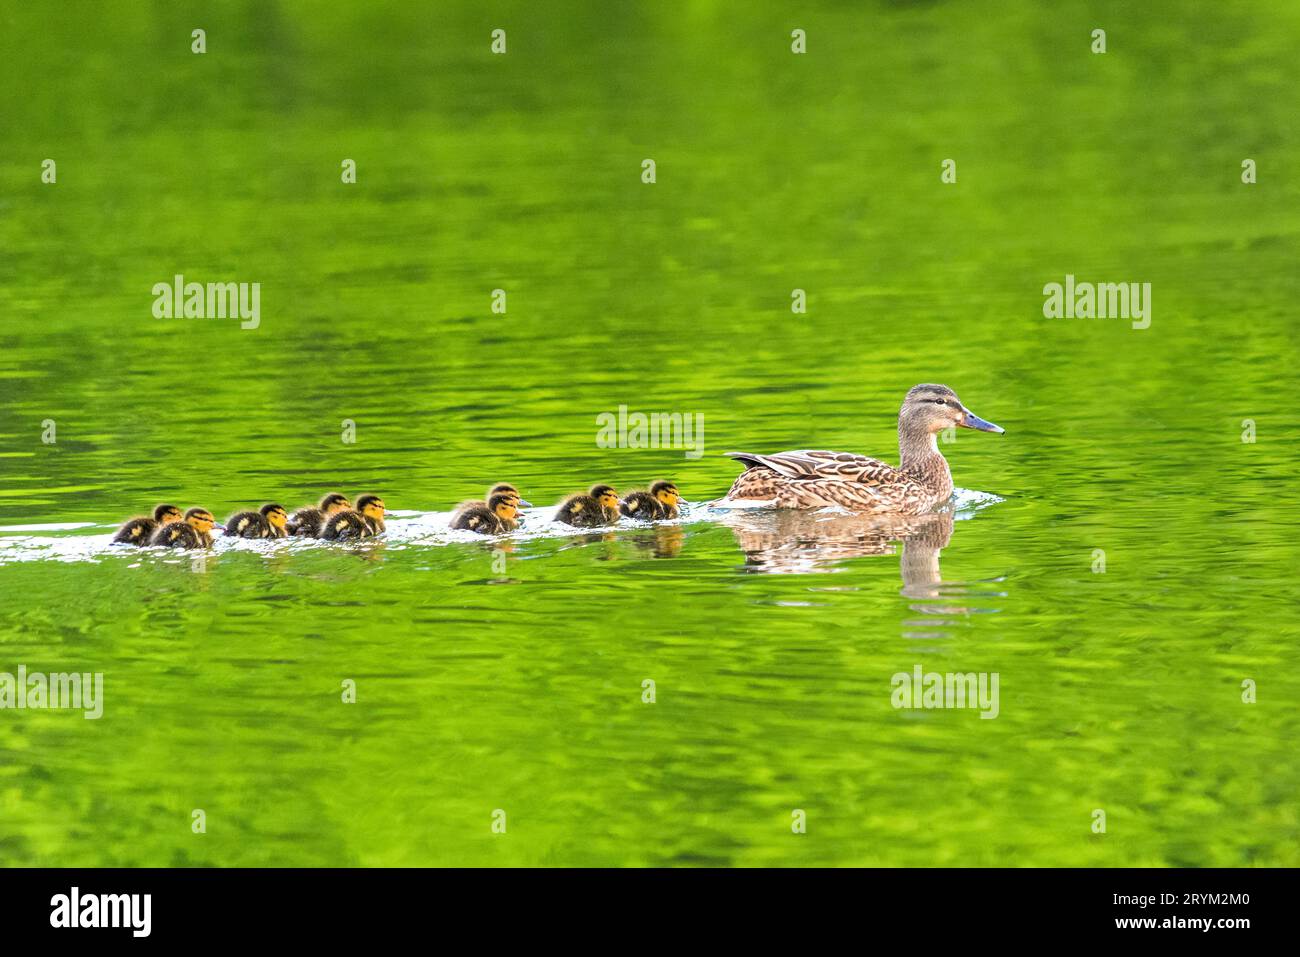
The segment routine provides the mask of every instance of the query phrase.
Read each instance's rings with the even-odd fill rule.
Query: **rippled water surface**
[[[1297,8],[1283,3],[1161,13],[1131,5],[815,4],[798,12],[701,2],[676,5],[457,6],[218,3],[200,21],[169,4],[88,6],[65,18],[9,7],[0,48],[0,670],[103,672],[105,714],[0,709],[0,865],[657,865],[662,864],[1296,865],[1300,859],[1296,638],[1298,262]],[[908,386],[943,381],[1006,435],[963,432],[942,445],[960,490],[951,512],[907,522],[713,508],[737,472],[724,450],[848,449],[896,461],[896,410]],[[196,558],[107,547],[115,523],[165,500],[227,513],[273,499],[295,507],[331,490],[381,493],[395,514],[387,538],[357,546],[242,542]],[[534,514],[523,533],[492,543],[445,531],[448,510],[506,479],[541,507],[599,480],[629,487],[673,477],[694,505],[681,522],[575,535]],[[197,280],[261,282],[261,323],[153,318],[151,287],[180,273]],[[1152,283],[1152,324],[1042,318],[1042,287],[1065,278]],[[894,709],[891,676],[923,670],[999,674],[1000,711]],[[704,416],[704,451],[597,447],[597,417],[620,407]],[[1109,53],[1088,53],[1094,20],[1108,28]],[[489,32],[507,28],[508,54],[490,55]],[[808,54],[788,52],[794,26],[808,30]],[[207,29],[208,53],[189,52],[194,27]],[[40,183],[42,159],[57,160],[57,184]],[[791,290],[807,290],[807,314],[791,314]],[[940,161],[953,157],[959,182],[940,183]],[[1258,184],[1239,181],[1245,157],[1257,160]],[[342,159],[357,161],[357,184],[340,183]]]

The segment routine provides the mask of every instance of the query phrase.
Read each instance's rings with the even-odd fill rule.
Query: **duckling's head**
[[[903,402],[899,415],[899,433],[918,434],[936,434],[954,426],[1003,434],[1003,429],[974,415],[961,402],[954,391],[947,386],[935,384],[921,384],[910,389]]]
[[[498,518],[509,521],[514,521],[518,514],[518,500],[517,495],[513,497],[507,493],[498,493],[489,497],[488,507]]]
[[[383,521],[385,513],[385,506],[383,501],[378,495],[367,494],[357,497],[356,508],[361,514],[370,518]]]
[[[186,511],[184,515],[184,521],[201,533],[210,532],[217,524],[211,512],[204,508],[194,507]]]
[[[531,507],[531,503],[522,499],[519,492],[512,484],[503,482],[495,485],[488,491],[488,497],[498,494],[503,494],[512,495],[517,501],[518,505],[525,507]]]
[[[160,504],[155,509],[153,513],[154,519],[161,524],[166,524],[182,520],[183,516],[182,510],[176,506],[168,504]]]
[[[344,495],[340,493],[329,493],[320,500],[319,508],[324,515],[330,516],[340,511],[352,508],[350,500]]]
[[[677,506],[682,503],[681,495],[675,483],[668,481],[656,481],[650,487],[650,494],[661,503],[668,506]]]
[[[286,525],[288,517],[286,509],[281,505],[274,503],[269,503],[262,506],[259,512],[272,527],[283,530]]]
[[[620,502],[617,490],[606,484],[598,484],[591,487],[588,494],[598,502],[602,508],[618,511]]]

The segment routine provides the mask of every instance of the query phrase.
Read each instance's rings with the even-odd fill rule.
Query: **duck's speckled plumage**
[[[956,426],[1000,433],[1004,430],[973,415],[962,404],[950,387],[923,383],[908,391],[899,412],[900,467],[895,467],[877,459],[852,453],[818,450],[803,450],[764,455],[740,452],[727,453],[748,467],[735,481],[727,497],[731,500],[767,502],[776,507],[805,509],[835,506],[858,512],[917,515],[932,511],[952,497],[953,485],[948,465],[938,448],[936,436],[945,429]]]

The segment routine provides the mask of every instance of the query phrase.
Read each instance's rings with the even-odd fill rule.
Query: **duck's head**
[[[963,405],[953,390],[944,385],[930,384],[921,384],[910,389],[903,402],[899,415],[900,432],[911,433],[936,434],[954,426],[996,433],[1004,433],[1002,428],[975,415]]]
[[[618,511],[620,503],[617,491],[607,484],[598,484],[591,487],[588,494],[597,501],[602,508]]]
[[[199,507],[194,507],[187,510],[184,515],[184,521],[197,531],[203,533],[207,533],[217,526],[217,522],[209,510]]]
[[[182,511],[179,507],[168,504],[160,504],[154,509],[153,516],[155,520],[161,524],[166,524],[182,520],[184,516]]]
[[[326,516],[330,516],[338,512],[352,508],[350,500],[344,495],[340,493],[330,493],[321,498],[319,507],[321,512]]]
[[[522,499],[519,492],[512,484],[503,482],[495,485],[489,490],[488,495],[489,498],[497,494],[506,494],[514,497],[518,505],[525,508],[531,507],[531,503]]]
[[[675,483],[661,480],[653,483],[649,490],[651,495],[662,504],[669,506],[680,506],[684,502]]]
[[[512,496],[507,493],[498,493],[489,497],[488,504],[490,511],[500,519],[508,521],[516,521],[518,514],[518,495]]]
[[[367,494],[358,497],[356,504],[357,511],[365,516],[382,522],[385,515],[385,504],[379,496],[371,494]]]
[[[283,506],[276,503],[269,503],[262,506],[259,511],[260,513],[271,526],[280,530],[284,530],[287,522],[288,516],[286,509]]]

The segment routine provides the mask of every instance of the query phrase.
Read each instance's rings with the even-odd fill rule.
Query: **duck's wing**
[[[786,478],[801,481],[815,481],[824,480],[856,482],[869,486],[897,484],[903,479],[899,470],[877,459],[852,453],[822,450],[797,450],[765,455],[740,452],[725,453],[751,467],[765,467]]]

